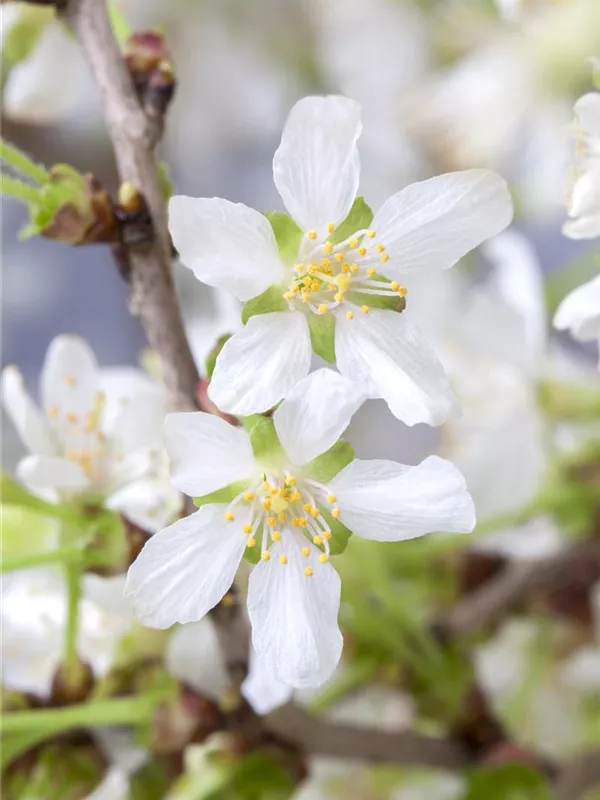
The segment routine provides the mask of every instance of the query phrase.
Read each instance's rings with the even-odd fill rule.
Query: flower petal
[[[221,698],[230,685],[229,679],[213,621],[206,617],[202,620],[177,628],[169,638],[165,655],[166,667],[171,675],[205,695],[217,701]]]
[[[16,471],[17,477],[29,487],[40,490],[51,489],[67,492],[80,492],[89,487],[90,483],[88,478],[78,464],[63,458],[40,455],[32,455],[21,460],[17,466]]]
[[[488,238],[497,234],[511,222],[513,212],[511,200],[505,181],[493,171],[473,169],[443,175],[411,185],[391,197],[376,214],[371,227],[377,232],[377,240],[384,244],[389,258],[385,265],[385,274],[398,279],[412,273],[450,268],[464,255]]]
[[[443,422],[453,405],[453,394],[447,377],[441,364],[418,328],[411,324],[406,312],[401,313],[371,309],[368,314],[355,315],[354,320],[347,320],[344,315],[339,315],[336,320],[335,343],[337,366],[341,373],[356,382],[366,394],[372,397],[382,397],[388,404],[393,414],[408,425],[424,422],[430,425],[437,425]]]
[[[444,531],[457,533],[470,532],[475,526],[474,507],[463,476],[453,463],[432,455],[415,468],[384,460],[363,461],[355,459],[330,482],[329,487],[334,492],[341,512],[340,519],[349,529],[363,538],[381,541],[396,541],[415,538],[434,531]]]
[[[201,412],[183,412],[168,415],[164,426],[166,447],[171,461],[171,479],[175,486],[190,496],[204,495],[240,480],[249,479],[256,470],[255,460],[247,433],[242,428],[237,428],[217,416]]]
[[[285,538],[288,563],[282,566],[276,558],[258,563],[251,573],[248,589],[248,612],[252,626],[253,644],[260,659],[264,662],[269,673],[289,686],[300,688],[321,685],[333,672],[340,658],[343,644],[337,621],[340,599],[341,580],[330,563],[316,563],[311,578],[303,574],[308,562],[300,553],[307,540],[287,534]]]
[[[338,224],[346,217],[357,194],[360,170],[357,141],[362,129],[359,104],[352,100],[338,96],[302,98],[291,110],[284,129],[280,146],[274,156],[273,167],[275,183],[289,213],[304,230],[324,228],[328,223]]]
[[[44,411],[52,418],[56,418],[56,424],[62,427],[65,413],[70,413],[81,417],[93,409],[97,403],[98,375],[97,362],[94,353],[86,342],[78,336],[63,335],[55,338],[48,348],[41,376],[41,393]]]
[[[241,331],[229,339],[219,354],[208,392],[210,399],[223,411],[233,414],[243,416],[268,410],[288,394],[298,381],[306,376],[310,368],[311,350],[309,330],[305,316],[299,312],[276,312],[253,316]]]
[[[131,440],[132,432],[125,434],[133,422],[136,433],[134,438],[144,443],[162,444],[162,424],[168,411],[169,399],[164,387],[142,370],[128,367],[116,367],[118,368],[101,369],[99,373],[100,387],[104,394],[104,400],[102,408],[102,427],[105,434],[119,438],[124,434]],[[145,426],[146,432],[138,436],[137,432]],[[138,417],[143,412],[143,419],[132,419],[133,415]]]
[[[163,528],[171,522],[183,506],[182,497],[178,490],[168,480],[163,478],[134,480],[111,494],[104,504],[106,508],[122,512],[129,519],[135,524],[153,533]]]
[[[267,714],[291,699],[293,692],[292,688],[273,677],[266,666],[261,660],[255,649],[251,647],[249,672],[241,687],[241,693],[257,714],[263,715]]]
[[[350,422],[352,416],[365,399],[357,385],[340,374],[329,369],[320,369],[300,381],[286,397],[272,416],[279,439],[291,462],[297,465],[302,465],[329,449],[339,438]]]
[[[574,338],[584,341],[600,338],[600,276],[578,287],[565,297],[558,307],[554,319],[554,326],[560,330],[570,329]]]
[[[30,452],[39,455],[52,455],[55,450],[46,421],[27,392],[22,375],[16,367],[10,366],[4,369],[2,373],[2,403],[16,430],[21,440]]]
[[[167,628],[177,622],[185,623],[199,620],[218,603],[231,585],[245,549],[245,538],[238,526],[225,521],[223,516],[225,505],[207,505],[190,516],[180,520],[156,534],[149,540],[128,572],[126,595],[132,598],[135,616],[145,625],[156,628]]]
[[[182,263],[191,270],[198,279],[212,286],[225,289],[243,301],[260,294],[270,286],[282,281],[283,271],[274,234],[271,225],[264,215],[244,205],[217,198],[193,198],[181,195],[172,197],[169,202],[169,228]]]

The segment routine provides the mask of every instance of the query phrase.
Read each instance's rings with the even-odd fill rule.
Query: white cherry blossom
[[[554,326],[560,330],[569,330],[574,338],[580,341],[590,341],[597,340],[600,348],[600,275],[575,289],[565,297],[557,309],[554,319]],[[600,169],[597,176],[600,180]]]
[[[575,118],[573,126],[574,148],[573,178],[568,205],[568,214],[570,218],[563,227],[563,234],[574,239],[585,239],[600,237],[600,91],[588,93],[579,99],[574,106]]]
[[[166,524],[180,505],[179,496],[165,478],[165,458],[161,443],[161,428],[168,408],[166,394],[160,386],[140,371],[131,369],[100,371],[91,348],[79,336],[57,336],[48,349],[41,376],[41,409],[37,407],[27,392],[21,374],[15,366],[9,366],[2,372],[2,398],[4,406],[20,437],[30,453],[19,462],[16,475],[33,491],[54,502],[85,501],[102,502],[108,507],[128,513],[132,520],[153,530]]]
[[[300,382],[273,414],[273,428],[280,445],[267,455],[255,455],[248,433],[215,416],[199,412],[168,415],[164,428],[174,484],[187,495],[204,496],[228,486],[235,487],[230,502],[210,503],[153,536],[129,571],[126,591],[132,599],[135,613],[144,624],[159,628],[201,619],[228,592],[246,548],[256,548],[261,557],[249,576],[248,607],[255,650],[268,675],[293,687],[319,685],[329,677],[341,656],[342,639],[337,622],[341,581],[330,561],[338,521],[361,537],[381,541],[402,541],[434,531],[467,532],[474,527],[474,510],[461,473],[449,462],[433,456],[414,468],[388,461],[353,461],[329,480],[318,479],[315,459],[333,446],[363,399],[349,380],[330,370],[319,370]]]
[[[271,224],[265,216],[244,205],[217,198],[172,197],[169,208],[170,230],[182,261],[203,282],[226,289],[245,302],[273,287],[282,309],[252,316],[243,329],[228,341],[219,355],[209,390],[210,397],[222,411],[244,416],[271,408],[308,373],[311,356],[311,323],[315,316],[331,315],[335,325],[335,355],[338,369],[372,397],[383,397],[397,417],[410,425],[420,422],[440,424],[454,402],[449,383],[435,354],[411,319],[410,310],[396,314],[407,293],[405,283],[418,274],[432,275],[455,264],[465,254],[510,223],[512,206],[505,182],[493,172],[478,169],[446,174],[405,188],[385,202],[368,227],[357,230],[337,242],[336,232],[351,210],[358,191],[359,165],[357,142],[361,132],[360,107],[354,100],[334,96],[304,98],[292,108],[273,162],[275,184],[291,217],[301,230],[297,247],[289,256],[281,257]],[[389,309],[376,307],[384,300],[395,303]]]

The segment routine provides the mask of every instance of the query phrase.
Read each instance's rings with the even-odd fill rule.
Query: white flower
[[[590,92],[579,99],[574,106],[575,118],[573,129],[575,144],[573,172],[573,183],[570,194],[568,214],[571,219],[563,225],[563,234],[574,239],[600,237],[600,92]]]
[[[2,680],[5,687],[19,691],[30,692],[42,697],[49,696],[54,674],[61,661],[66,613],[66,592],[63,577],[56,573],[43,570],[29,570],[12,573],[4,577],[2,585]],[[90,665],[95,675],[100,676],[108,672],[120,639],[130,628],[133,622],[129,607],[123,598],[124,575],[106,579],[95,575],[86,575],[83,580],[83,593],[80,603],[80,621],[77,640],[77,651],[81,659]]]
[[[556,312],[554,319],[554,326],[560,330],[569,329],[573,337],[580,341],[598,340],[600,347],[600,275],[575,289],[563,299]],[[600,180],[600,168],[597,176]]]
[[[75,499],[105,502],[106,506],[127,512],[130,507],[133,520],[152,527],[153,518],[164,526],[178,503],[168,483],[160,480],[161,452],[161,428],[167,409],[166,397],[160,386],[136,370],[100,371],[93,353],[84,341],[74,336],[59,336],[51,343],[46,356],[41,378],[42,411],[36,406],[26,391],[22,377],[16,367],[7,367],[2,374],[2,397],[4,406],[23,442],[31,454],[20,461],[16,475],[30,488],[56,502]]]
[[[276,442],[270,451],[255,456],[248,433],[215,416],[199,412],[170,414],[164,426],[174,485],[189,495],[202,496],[230,486],[230,502],[211,503],[153,536],[129,571],[126,591],[133,601],[134,611],[144,624],[160,628],[201,619],[228,592],[246,548],[256,548],[262,556],[249,577],[248,608],[253,634],[253,644],[269,675],[293,687],[318,685],[330,676],[340,657],[343,642],[337,624],[341,581],[328,559],[341,534],[339,522],[361,537],[381,541],[399,541],[437,530],[466,533],[474,527],[473,507],[461,474],[452,464],[434,456],[414,468],[387,461],[352,461],[332,479],[322,479],[316,458],[332,448],[362,400],[351,381],[330,370],[319,370],[300,382],[273,414],[272,423],[261,417],[260,424],[270,425]]]
[[[274,180],[287,210],[301,231],[289,257],[280,256],[273,229],[267,218],[255,210],[221,199],[173,197],[169,205],[170,229],[182,261],[202,281],[228,290],[241,300],[256,298],[272,286],[279,310],[253,315],[242,330],[231,338],[220,352],[209,390],[210,397],[221,410],[243,416],[271,408],[309,372],[313,326],[330,315],[338,369],[372,397],[383,397],[397,417],[410,425],[420,422],[439,425],[452,405],[452,395],[443,368],[408,314],[374,307],[398,308],[407,292],[403,282],[416,274],[432,274],[452,266],[467,252],[508,225],[513,211],[505,182],[496,174],[483,169],[447,174],[405,188],[386,201],[367,228],[351,231],[339,242],[330,242],[353,206],[359,183],[358,137],[361,131],[359,105],[350,99],[334,97],[305,97],[292,109],[274,160]]]

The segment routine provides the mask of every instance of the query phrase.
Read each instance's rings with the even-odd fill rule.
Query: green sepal
[[[283,293],[286,289],[280,285],[272,285],[261,294],[247,301],[242,308],[242,323],[246,324],[251,317],[256,315],[284,311],[289,307],[283,297]]]
[[[56,15],[56,10],[53,6],[29,5],[22,3],[18,17],[3,35],[2,64],[5,70],[15,66],[32,55],[48,23],[52,22]],[[4,80],[9,76],[5,75]]]
[[[402,297],[398,295],[391,296],[364,294],[354,291],[348,291],[346,295],[347,300],[358,306],[367,305],[370,307],[384,310],[403,311],[406,307],[406,297]],[[372,280],[376,280],[388,283],[388,279],[378,274],[371,277]]]
[[[335,245],[345,240],[358,230],[362,230],[369,227],[373,219],[373,211],[365,201],[363,197],[357,197],[354,202],[347,216],[339,226],[334,231],[328,239],[331,243]]]
[[[287,264],[292,262],[296,259],[302,237],[302,231],[296,223],[286,214],[282,212],[266,212],[265,215],[269,221],[273,230],[278,247],[280,256],[282,261]]]
[[[332,534],[332,536],[329,542],[330,554],[334,556],[342,554],[345,550],[352,535],[351,531],[337,519],[334,518],[328,511],[321,509],[322,514]]]
[[[197,496],[193,498],[194,504],[199,508],[208,504],[228,504],[238,495],[245,490],[248,485],[246,481],[237,481],[225,487],[202,496]]]
[[[354,460],[355,456],[355,450],[349,442],[340,439],[328,450],[305,465],[302,470],[303,474],[321,483],[327,483],[333,479],[341,470]]]
[[[335,363],[335,318],[333,314],[325,314],[321,315],[310,313],[307,318],[308,322],[312,349],[316,354],[329,363]]]
[[[274,423],[272,419],[261,415],[255,422],[248,432],[255,459],[260,464],[266,466],[279,466],[285,459],[285,455],[277,434]]]
[[[3,505],[18,506],[26,507],[32,511],[48,516],[71,520],[81,520],[81,513],[80,509],[74,507],[50,503],[32,494],[13,478],[6,473],[2,473],[0,477],[0,497]]]
[[[244,560],[248,563],[255,565],[260,561],[261,554],[260,543],[259,542],[253,547],[246,547],[244,551],[243,556]]]
[[[159,187],[160,193],[164,203],[166,205],[173,194],[174,187],[169,166],[166,161],[159,161],[157,168]]]
[[[226,342],[231,338],[232,334],[224,334],[218,338],[215,344],[208,355],[206,361],[206,374],[209,380],[211,379],[215,368],[217,359]]]
[[[473,772],[469,777],[466,791],[463,800],[504,800],[519,800],[525,797],[529,800],[550,800],[552,794],[547,780],[541,772],[525,764],[512,763],[504,765],[480,768]]]

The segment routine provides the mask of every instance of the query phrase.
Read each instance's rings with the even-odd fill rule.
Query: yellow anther
[[[296,490],[297,491],[292,492],[289,498],[293,501],[297,501],[301,499],[301,494],[300,492]]]
[[[316,545],[321,545],[323,541],[322,537],[318,535],[315,535],[313,538],[313,543]]]
[[[317,279],[313,279],[311,283],[311,288],[313,292],[316,292],[320,290],[322,285],[321,281]]]
[[[313,576],[313,569],[310,567],[306,567],[304,570],[304,574],[306,577],[310,577]]]
[[[234,603],[234,596],[229,592],[222,597],[221,603],[222,605],[228,607],[232,606]]]
[[[348,311],[347,313],[346,311],[346,317],[348,320],[352,320],[354,317],[354,315],[352,311]]]
[[[91,432],[95,430],[98,426],[98,420],[97,415],[94,411],[85,413],[84,422],[84,428],[86,432]]]
[[[79,419],[77,415],[71,412],[67,412],[66,417],[67,421],[71,424],[75,424],[77,423]]]
[[[366,235],[370,238],[372,239],[373,238],[376,236],[376,232],[373,230],[368,230]]]
[[[300,264],[296,264],[293,269],[294,269],[295,272],[300,273],[304,271],[305,267],[306,266],[302,263],[298,263]]]
[[[273,511],[277,514],[284,511],[288,509],[288,502],[284,498],[279,496],[274,496],[271,501],[271,507]]]
[[[373,267],[369,267],[367,270],[367,274],[370,276],[372,276],[376,274],[376,269]]]
[[[399,290],[400,286],[400,284],[396,281],[392,281],[390,284],[390,288],[395,291]]]
[[[284,522],[286,520],[287,516],[285,512],[280,512],[278,515],[278,519],[280,522]]]
[[[261,554],[261,559],[264,561],[269,561],[271,557],[270,553],[267,551],[263,551]]]
[[[307,271],[309,275],[313,273],[313,272],[317,270],[318,266],[316,263],[312,262],[308,264]]]
[[[327,530],[323,531],[323,538],[327,540],[331,539],[332,535],[331,531]]]
[[[270,490],[271,486],[270,482],[266,480],[263,483],[263,488],[266,490]]]
[[[335,224],[333,223],[328,223],[326,227],[328,233],[332,233],[335,229]]]
[[[349,242],[350,247],[354,248],[358,247],[359,243],[359,240],[356,238],[352,238]]]
[[[366,255],[367,249],[366,247],[362,246],[358,248],[358,251],[357,251],[360,256],[362,256]]]
[[[321,304],[318,306],[318,310],[319,314],[326,314],[328,311],[328,306],[325,304]]]
[[[317,237],[317,233],[315,230],[311,230],[306,233],[308,239],[315,240]]]
[[[309,547],[306,547],[302,548],[301,552],[304,557],[309,557],[310,553],[310,549]]]
[[[330,557],[326,554],[324,553],[319,556],[319,562],[323,564],[327,562],[329,558]]]
[[[282,536],[280,532],[278,531],[272,531],[271,536],[272,540],[276,542],[281,540]]]
[[[399,296],[403,297],[407,295],[407,290],[406,288],[401,286],[398,291]]]
[[[376,245],[376,248],[375,248],[378,253],[383,253],[385,250],[385,246],[382,244],[380,243]]]
[[[303,505],[303,510],[306,512],[310,512],[312,508],[312,505],[309,503]]]
[[[350,267],[350,271],[353,273],[355,273],[359,271],[359,268],[357,264],[353,263]]]
[[[335,294],[334,297],[335,302],[340,303],[343,301],[344,297],[343,293],[339,292]]]
[[[283,294],[283,298],[287,301],[289,302],[290,301],[293,299],[294,295],[291,291],[288,291]]]
[[[51,418],[55,418],[58,416],[59,412],[59,407],[56,405],[52,405],[54,406],[51,406],[48,412],[48,416]]]
[[[333,249],[333,245],[329,242],[325,242],[322,249],[327,254],[328,254],[332,253]]]
[[[271,486],[269,489],[269,491],[273,496],[278,494],[279,492],[279,488],[276,486]]]
[[[74,387],[77,385],[77,380],[73,375],[67,374],[63,376],[64,383],[69,386]]]
[[[257,542],[255,538],[253,537],[252,537],[247,540],[246,546],[249,548],[256,546]]]
[[[341,265],[341,272],[343,273],[347,273],[350,271],[350,267],[349,264],[345,263]]]
[[[294,486],[296,483],[296,479],[292,476],[287,476],[285,480],[286,484],[289,486]]]
[[[246,501],[250,501],[254,499],[254,492],[250,491],[249,491],[244,494],[243,499]]]
[[[301,298],[304,303],[308,303],[310,300],[310,293],[308,292],[303,291],[301,294]]]
[[[383,253],[380,257],[380,261],[383,263],[387,262],[389,260],[389,256],[387,253]]]
[[[335,277],[334,284],[338,287],[339,291],[343,293],[347,290],[351,283],[351,278],[348,274],[340,273]]]
[[[339,252],[335,254],[334,258],[337,263],[341,263],[342,262],[344,257],[343,253]]]
[[[331,509],[331,515],[336,519],[338,519],[340,515],[340,510],[338,507]]]
[[[267,498],[262,501],[262,505],[263,509],[267,511],[271,509],[271,499]]]
[[[285,555],[280,555],[279,558],[279,562],[283,565],[287,564],[288,562],[288,557]]]
[[[230,522],[235,520],[235,516],[232,511],[231,513],[229,510],[229,512],[225,512],[224,516],[225,520]]]
[[[276,522],[276,517],[273,516],[269,516],[267,519],[267,524],[272,527],[275,526]]]
[[[364,314],[368,313],[370,309],[371,308],[367,305],[362,305],[361,308],[361,312]]]
[[[336,496],[333,494],[331,493],[327,495],[327,502],[331,503],[335,503],[336,501]]]
[[[252,526],[247,524],[243,526],[243,532],[246,534],[251,534],[252,532]]]
[[[323,259],[322,259],[320,263],[320,267],[324,270],[326,270],[330,267],[332,263],[330,259],[325,258]]]
[[[314,506],[313,506],[310,511],[311,516],[315,519],[318,515],[319,517],[319,509]]]

